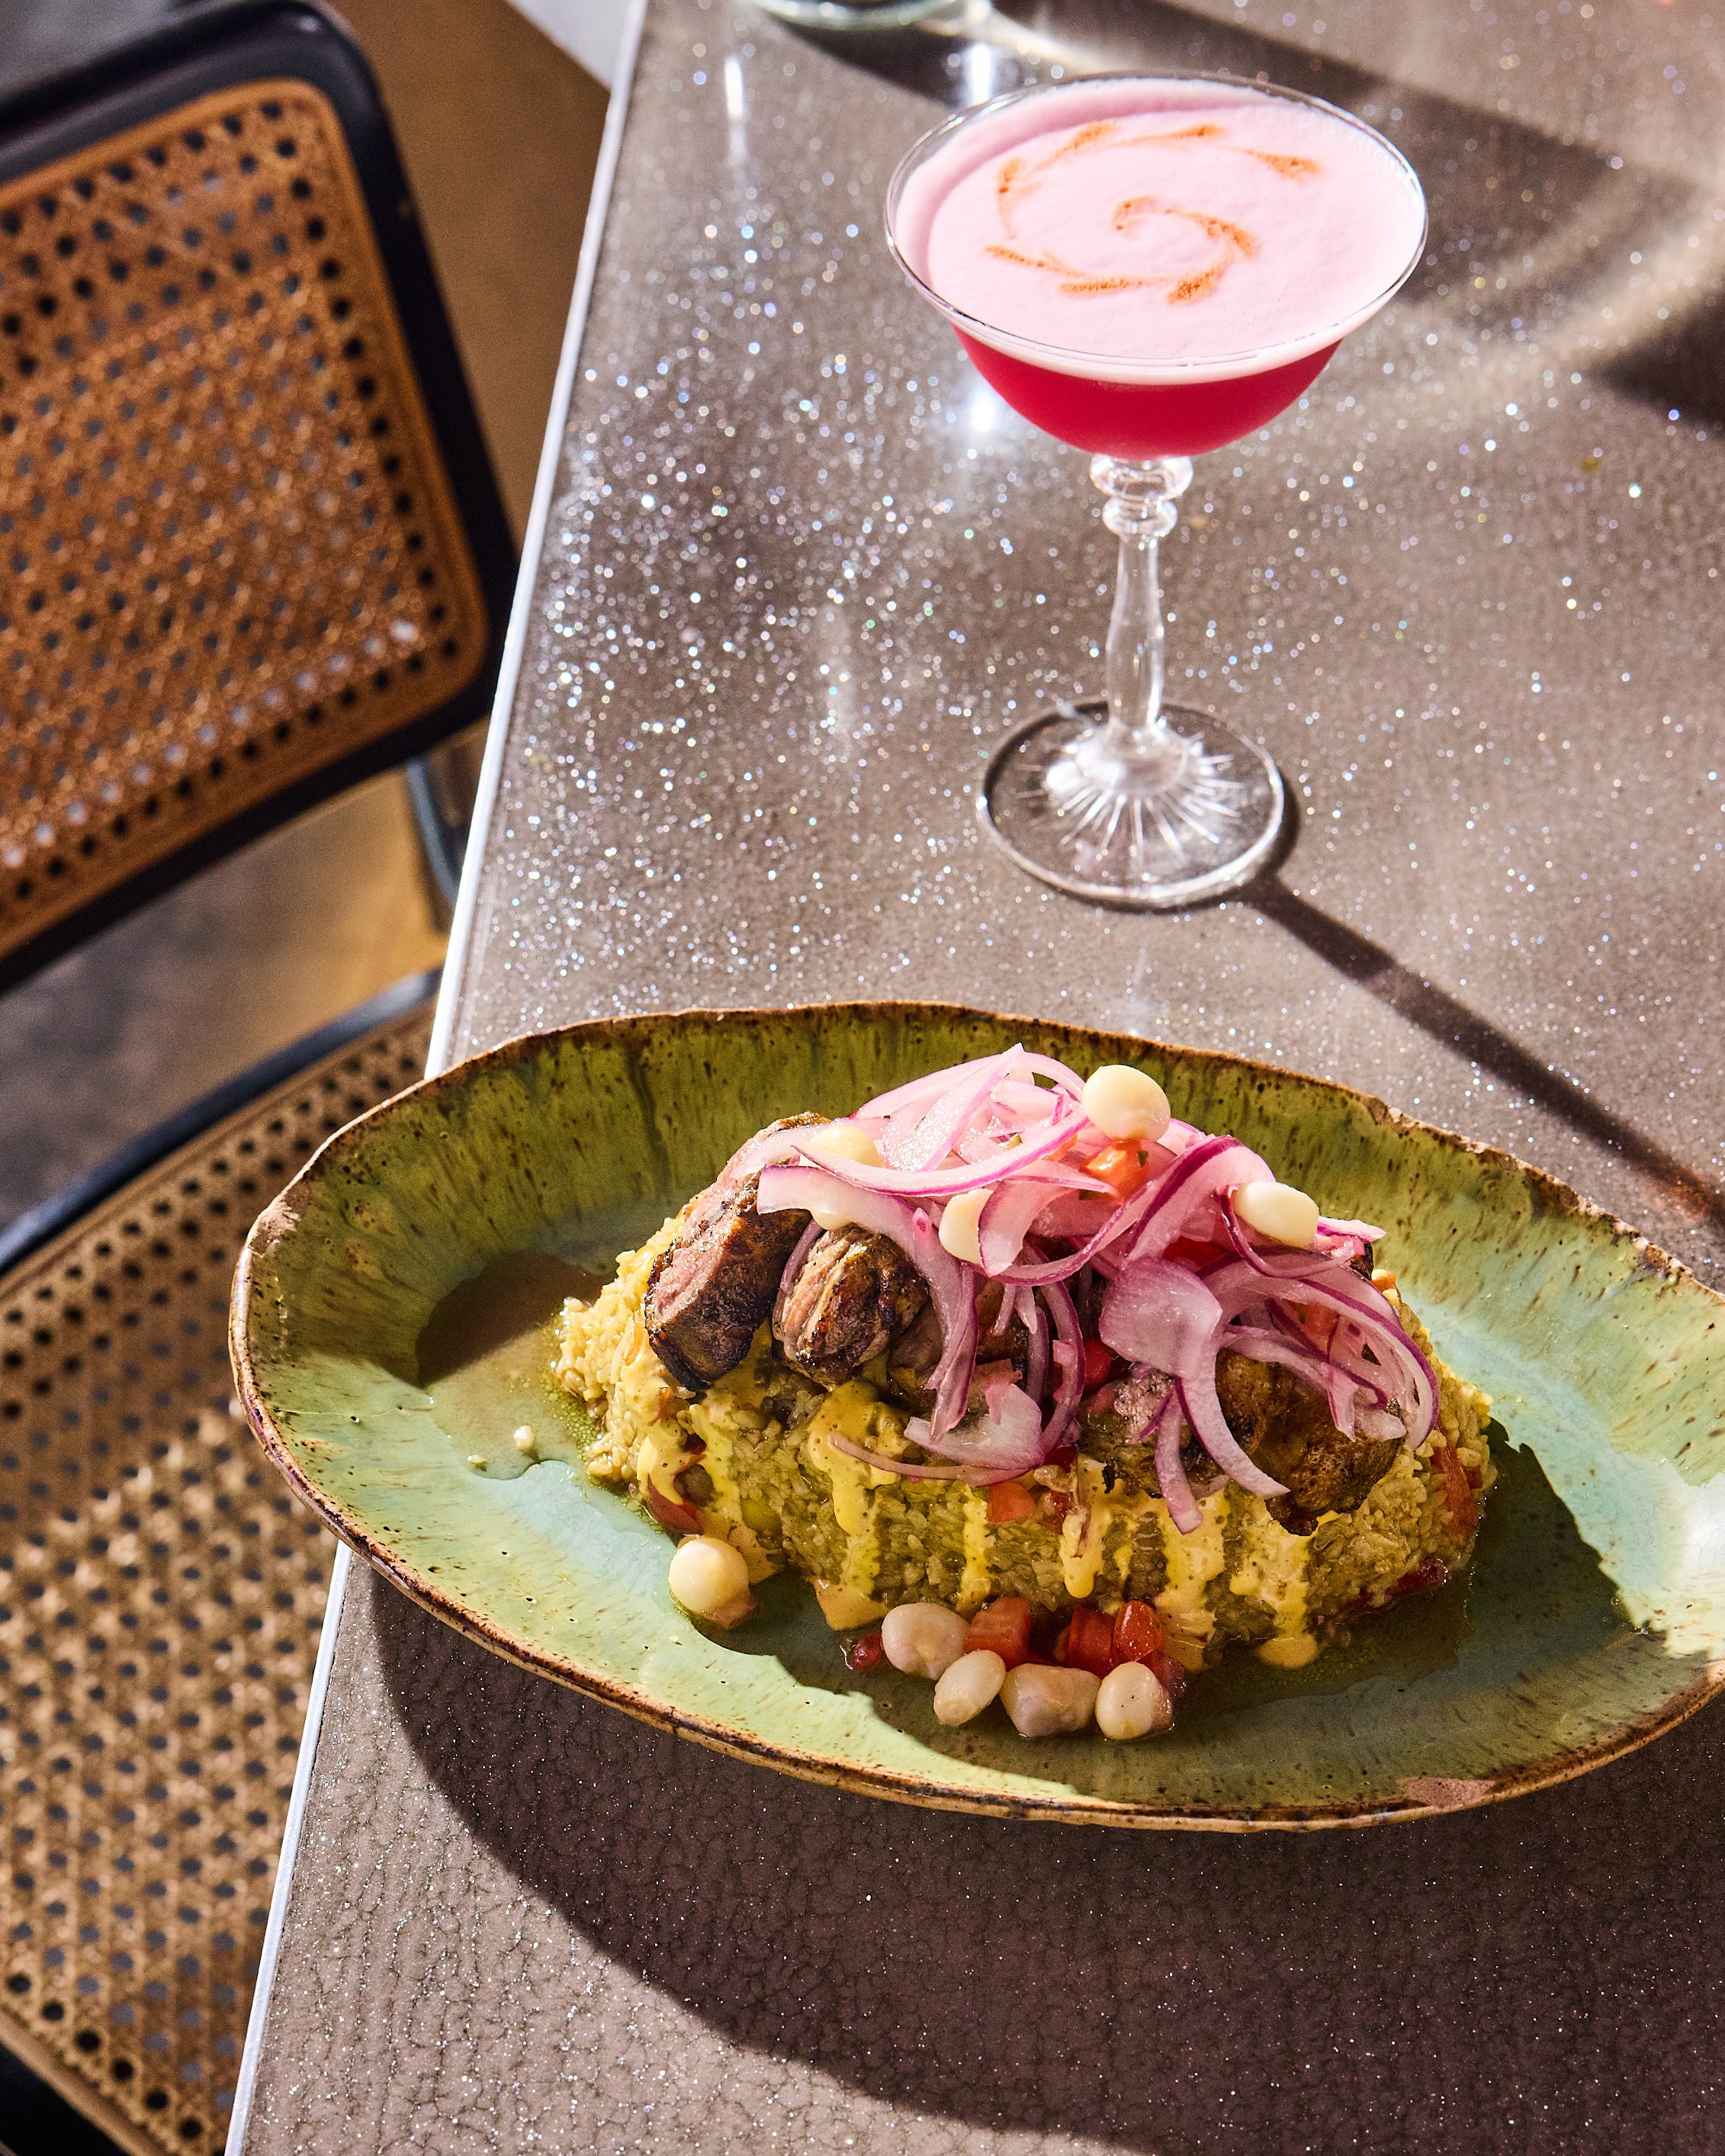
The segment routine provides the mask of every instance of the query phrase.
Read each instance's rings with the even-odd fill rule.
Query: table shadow
[[[1707,1949],[1725,1918],[1718,1788],[1725,1722],[1705,1712],[1653,1746],[1579,1781],[1475,1813],[1363,1831],[1241,1836],[1063,1830],[913,1810],[801,1784],[702,1751],[535,1678],[444,1629],[367,1573],[370,1612],[395,1711],[427,1774],[497,1860],[606,1957],[758,2059],[763,2097],[776,2061],[793,2061],[897,2108],[1009,2136],[1049,2133],[1129,2150],[1439,2147],[1449,2152],[1646,2146],[1698,2123],[1722,2012]]]
[[[1231,902],[1250,903],[1332,968],[1445,1048],[1464,1057],[1584,1136],[1622,1158],[1655,1186],[1661,1199],[1679,1220],[1725,1237],[1725,1192],[1718,1180],[1664,1147],[1437,984],[1409,968],[1384,947],[1293,891],[1273,871],[1244,888]]]

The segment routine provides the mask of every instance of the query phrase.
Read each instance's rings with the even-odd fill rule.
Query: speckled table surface
[[[1069,0],[850,45],[804,40],[736,0],[650,0],[537,565],[448,1035],[453,1054],[595,1013],[883,993],[952,998],[1223,1046],[1338,1076],[1553,1169],[1722,1279],[1720,919],[1725,873],[1725,717],[1710,650],[1722,604],[1725,41],[1705,2],[1264,0]],[[347,1593],[255,2071],[247,2151],[1030,2150],[1725,2147],[1715,2102],[1722,1997],[1707,1948],[1725,1919],[1717,1712],[1579,1784],[1426,1825],[1307,1838],[1075,1835],[879,1806],[711,1758],[511,1670],[358,1574]],[[1141,64],[1269,74],[1354,106],[1403,145],[1432,200],[1431,254],[1408,290],[1267,434],[1203,463],[1168,559],[1176,689],[1269,745],[1300,809],[1281,869],[1240,899],[1183,917],[1097,912],[1021,878],[978,833],[973,793],[987,744],[1042,699],[1099,687],[1110,562],[1081,460],[1015,421],[898,285],[878,233],[886,175],[934,110],[1040,73]]]

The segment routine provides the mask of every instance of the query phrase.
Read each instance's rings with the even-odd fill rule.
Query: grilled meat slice
[[[648,1339],[659,1359],[679,1383],[698,1394],[742,1363],[756,1331],[771,1313],[784,1267],[811,1217],[797,1210],[762,1215],[756,1210],[759,1173],[742,1174],[735,1155],[714,1183],[692,1199],[679,1216],[676,1235],[655,1262],[644,1301]],[[762,1136],[828,1120],[815,1114],[804,1114],[776,1122]]]
[[[1258,1466],[1287,1486],[1287,1495],[1268,1502],[1269,1512],[1291,1534],[1309,1535],[1324,1512],[1355,1511],[1394,1463],[1401,1440],[1346,1436],[1336,1428],[1322,1399],[1288,1369],[1225,1353],[1217,1359],[1217,1390],[1230,1428]]]
[[[824,1233],[811,1246],[774,1312],[774,1333],[784,1360],[824,1384],[837,1384],[853,1374],[922,1312],[930,1297],[927,1284],[907,1255],[891,1240],[853,1224]]]

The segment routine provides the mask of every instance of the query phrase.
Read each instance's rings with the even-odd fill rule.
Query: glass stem
[[[1109,716],[1105,732],[1106,752],[1124,760],[1165,761],[1174,740],[1161,716],[1165,674],[1165,635],[1158,572],[1158,545],[1177,522],[1176,501],[1193,480],[1192,462],[1185,457],[1136,462],[1098,454],[1091,460],[1091,478],[1106,497],[1103,520],[1120,541],[1115,600],[1107,640],[1106,677]]]

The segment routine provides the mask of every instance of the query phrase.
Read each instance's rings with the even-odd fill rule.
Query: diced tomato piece
[[[1098,1385],[1106,1383],[1114,1367],[1114,1351],[1098,1340],[1086,1340],[1084,1344],[1084,1389],[1088,1393],[1094,1392]]]
[[[1393,1597],[1432,1590],[1445,1584],[1449,1577],[1448,1568],[1433,1554],[1426,1558],[1395,1582],[1388,1592]]]
[[[1047,1465],[1065,1467],[1073,1465],[1077,1456],[1076,1445],[1061,1445],[1048,1455]]]
[[[1338,1320],[1336,1312],[1316,1305],[1298,1306],[1296,1313],[1303,1332],[1321,1348],[1327,1350]]]
[[[1113,1625],[1110,1619],[1099,1612],[1081,1605],[1073,1609],[1066,1634],[1064,1659],[1069,1666],[1086,1670],[1099,1677],[1106,1676],[1113,1666],[1112,1653]]]
[[[884,1645],[881,1632],[877,1629],[848,1643],[842,1651],[848,1667],[855,1673],[864,1673],[878,1666],[884,1657]]]
[[[1197,1268],[1201,1268],[1216,1261],[1228,1254],[1210,1245],[1183,1236],[1175,1239],[1164,1255],[1171,1260]]]
[[[988,1491],[988,1519],[991,1525],[1006,1525],[1021,1522],[1031,1517],[1035,1510],[1035,1498],[1021,1481],[1010,1481],[993,1485]]]
[[[643,1489],[643,1499],[653,1517],[662,1527],[676,1535],[700,1535],[705,1531],[699,1509],[685,1501],[675,1502],[665,1496],[649,1479]]]
[[[1150,1151],[1142,1143],[1111,1144],[1082,1163],[1083,1173],[1105,1183],[1122,1199],[1131,1195],[1141,1187],[1150,1173]]]
[[[1148,1666],[1163,1686],[1172,1702],[1178,1702],[1183,1694],[1187,1682],[1187,1673],[1183,1665],[1166,1651],[1158,1649],[1147,1657]]]
[[[1153,1607],[1144,1602],[1129,1600],[1122,1604],[1113,1621],[1111,1644],[1112,1666],[1134,1662],[1149,1663],[1153,1655],[1162,1649],[1164,1635],[1162,1620]]]
[[[964,1644],[964,1652],[988,1650],[999,1654],[1009,1670],[1029,1660],[1032,1607],[1027,1599],[1013,1597],[999,1598],[978,1611],[972,1618]]]
[[[1459,1539],[1471,1540],[1477,1526],[1477,1509],[1473,1490],[1455,1447],[1445,1444],[1434,1447],[1434,1459],[1441,1477],[1445,1499],[1453,1529]]]

